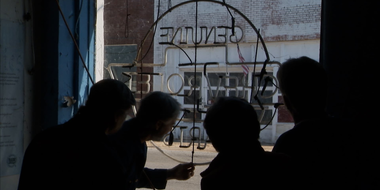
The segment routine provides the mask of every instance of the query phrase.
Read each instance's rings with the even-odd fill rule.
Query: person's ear
[[[156,132],[157,131],[163,126],[163,122],[160,120],[156,122],[155,127]]]
[[[284,103],[286,107],[289,111],[292,115],[294,112],[293,104],[291,102],[289,98],[285,95],[283,95],[283,97]]]
[[[114,123],[115,125],[118,121],[120,116],[116,113],[114,115]]]

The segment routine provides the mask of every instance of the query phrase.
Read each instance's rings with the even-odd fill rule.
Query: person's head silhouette
[[[257,115],[253,107],[245,100],[234,97],[220,97],[207,111],[206,116],[204,120],[204,127],[215,149],[219,152],[228,152],[232,150],[240,150],[240,148],[245,148],[242,146],[249,144],[258,140],[260,131],[260,125],[258,120]],[[235,132],[236,136],[233,135]]]
[[[131,112],[132,105],[135,105],[135,98],[130,90],[123,82],[111,79],[104,79],[94,84],[91,88],[90,92],[85,105],[80,108],[76,117],[81,117],[86,118],[90,117],[99,127],[94,130],[98,130],[105,131],[105,133],[110,134],[114,133],[120,129],[128,113]]]
[[[139,108],[136,115],[136,119],[139,124],[139,129],[142,140],[154,140],[159,141],[171,130],[175,123],[180,112],[180,105],[170,94],[158,91],[156,91],[148,94],[141,100]]]
[[[281,92],[286,106],[291,113],[295,122],[296,123],[303,120],[319,117],[325,114],[325,109],[327,98],[327,76],[325,71],[321,64],[310,58],[304,56],[299,58],[293,58],[286,61],[279,68],[277,75]]]

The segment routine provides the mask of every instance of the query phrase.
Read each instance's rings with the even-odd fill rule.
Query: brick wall
[[[104,40],[105,46],[120,45],[128,45],[126,46],[134,45],[138,51],[142,41],[154,22],[154,3],[150,0],[104,0]],[[143,50],[141,56],[145,56],[143,60],[138,62],[153,63],[153,48],[149,48],[153,36],[152,33],[146,38],[146,43],[143,44]],[[128,71],[149,73],[153,71],[152,67],[140,67],[133,70],[125,70]],[[140,85],[136,85],[137,91],[141,90],[146,91],[146,86]],[[125,52],[119,52],[122,60],[126,57]],[[135,97],[140,99],[141,95],[138,92]],[[130,54],[134,56],[138,53],[135,51]],[[137,77],[137,82],[141,81],[141,77]],[[129,61],[131,62],[135,59],[133,58]],[[105,60],[106,65],[108,60]],[[105,58],[110,57],[106,55]]]
[[[318,39],[320,38],[321,2],[320,0],[294,0],[290,1],[272,0],[231,0],[226,2],[241,12],[249,18],[256,27],[261,29],[265,41],[307,40]],[[216,3],[206,2],[200,2],[199,4],[198,25],[201,26],[207,24],[214,23],[214,25],[231,25],[230,17],[225,7]],[[161,21],[160,25],[168,25],[169,23],[172,25],[181,26],[187,23],[195,23],[195,3],[191,3],[180,7],[170,13],[168,17]],[[237,25],[244,25],[246,36],[245,42],[250,42],[250,37],[255,35],[253,30],[235,11],[231,11],[235,18]],[[168,10],[168,1],[162,1],[160,12]],[[172,6],[185,1],[183,0],[172,0]],[[253,37],[251,41],[256,41]]]
[[[320,22],[321,16],[321,8],[320,4],[316,4],[312,5],[308,4],[309,5],[300,5],[288,7],[275,7],[279,9],[275,10],[272,10],[271,16],[266,18],[265,19],[264,23],[266,23],[275,25],[279,25],[290,24],[288,25],[303,23],[311,23]]]
[[[153,13],[154,3],[150,0],[105,0],[104,2],[105,6],[104,11],[104,39],[105,45],[126,44],[135,44],[140,45],[142,40],[153,23],[154,16]],[[153,62],[153,51],[151,50],[143,61],[147,62]],[[147,42],[150,42],[152,39],[152,34],[147,38]],[[149,43],[145,43],[144,49],[147,50],[149,46]]]
[[[287,109],[285,105],[278,107],[278,122],[283,122],[290,123],[294,122],[294,121],[290,113]],[[279,96],[278,98],[278,102],[283,103],[284,103],[283,96]]]
[[[229,0],[225,2],[237,9],[249,18],[256,27],[260,29],[265,42],[278,41],[307,40],[319,39],[320,35],[321,4],[321,0],[294,0],[290,1],[272,0]],[[155,1],[156,5],[150,0],[105,0],[104,17],[104,37],[105,45],[120,44],[135,44],[140,45],[141,41],[153,23],[155,15],[157,12],[158,0]],[[225,7],[214,3],[206,3],[202,2],[199,11],[198,25],[203,26],[212,24],[215,26],[225,25],[226,26],[231,25],[230,17]],[[161,27],[170,25],[179,27],[187,25],[190,23],[195,23],[195,8],[194,3],[190,3],[175,10],[158,23]],[[251,27],[234,11],[231,12],[236,18],[236,25],[242,25],[246,36],[243,42],[256,42],[256,35]],[[179,3],[184,2],[184,0],[174,0],[170,1],[160,1],[160,15],[171,7]],[[153,51],[151,48],[143,62],[149,63],[153,63]],[[143,50],[148,50],[153,35],[149,35],[144,45]]]
[[[290,1],[272,0],[260,0],[256,1],[244,0],[242,1],[231,1],[231,5],[236,6],[246,14],[256,27],[261,29],[264,41],[275,41],[298,40],[304,40],[319,39],[320,35],[321,5],[321,0],[303,0],[305,1],[297,0]]]

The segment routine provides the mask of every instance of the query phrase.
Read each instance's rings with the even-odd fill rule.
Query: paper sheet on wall
[[[9,20],[0,19],[0,176],[16,175],[20,173],[23,155],[23,123],[24,119],[23,92],[23,74],[24,52],[24,27],[22,23],[9,21]]]

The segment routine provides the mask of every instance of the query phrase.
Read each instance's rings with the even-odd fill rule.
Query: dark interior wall
[[[380,1],[354,1],[336,0],[332,1],[324,0],[322,4],[323,7],[321,39],[321,61],[326,69],[330,78],[328,112],[343,118],[365,121],[373,120],[377,109],[375,105],[376,99],[375,93],[377,84],[378,66],[379,61],[377,57],[379,50],[379,35],[378,31],[380,14]]]
[[[350,159],[354,158],[357,161],[346,167],[357,167],[356,174],[360,182],[359,189],[380,189],[380,184],[378,171],[380,170],[379,157],[380,154],[378,136],[379,127],[378,110],[378,102],[376,94],[378,87],[378,75],[379,61],[377,58],[380,51],[380,43],[378,30],[380,14],[380,1],[368,1],[322,0],[322,7],[321,46],[321,60],[329,76],[329,84],[328,105],[327,109],[329,113],[349,121],[350,125],[345,126],[347,131],[351,132],[349,137],[353,146],[350,149]],[[327,133],[329,129],[325,129]]]
[[[33,11],[32,15],[33,23],[34,52],[35,60],[35,66],[34,71],[36,75],[35,85],[37,89],[35,90],[40,94],[37,95],[35,111],[36,117],[39,121],[35,127],[38,128],[46,126],[54,125],[58,119],[57,108],[55,103],[53,103],[52,98],[58,96],[58,78],[50,76],[58,76],[57,58],[58,46],[52,44],[58,44],[58,27],[52,23],[58,23],[58,15],[56,9],[50,8],[54,6],[56,1],[33,0]],[[47,80],[52,85],[47,85]]]

